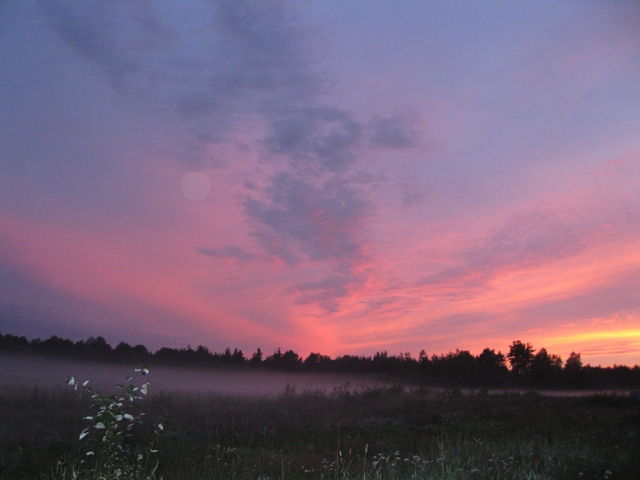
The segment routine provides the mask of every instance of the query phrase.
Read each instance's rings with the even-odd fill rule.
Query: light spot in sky
[[[181,183],[181,190],[185,198],[194,201],[200,201],[206,198],[210,191],[210,183],[208,177],[204,174],[200,172],[191,172],[184,176]]]

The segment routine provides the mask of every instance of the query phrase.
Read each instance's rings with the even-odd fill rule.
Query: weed
[[[89,395],[91,400],[89,407],[90,415],[83,417],[88,424],[79,435],[79,440],[85,442],[86,446],[85,458],[70,467],[63,478],[108,480],[115,479],[149,480],[154,478],[158,463],[151,462],[151,455],[157,453],[153,444],[143,449],[136,449],[131,441],[135,429],[143,424],[144,412],[139,412],[139,403],[146,397],[150,384],[147,380],[139,386],[134,383],[138,378],[149,374],[149,367],[144,365],[134,370],[134,375],[126,377],[126,383],[114,386],[120,391],[117,395],[105,395],[89,386],[89,379],[79,384],[73,376],[67,379],[68,385]],[[155,426],[159,430],[164,429],[161,422]]]

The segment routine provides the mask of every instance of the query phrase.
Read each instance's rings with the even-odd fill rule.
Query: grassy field
[[[478,392],[462,395],[458,390],[432,391],[425,389],[408,391],[401,387],[371,387],[353,388],[346,384],[331,391],[297,391],[292,386],[276,396],[250,397],[207,394],[154,393],[142,401],[139,409],[147,413],[124,448],[132,459],[141,451],[148,468],[157,465],[154,478],[177,479],[527,479],[640,479],[640,412],[632,395],[596,395],[580,397],[549,397],[536,394],[489,394]],[[83,458],[86,463],[100,461],[100,455],[86,457],[87,441],[77,438],[86,425],[88,399],[71,390],[43,391],[36,389],[28,393],[0,395],[0,479],[71,478]],[[165,427],[158,436],[150,426],[160,423]],[[92,473],[78,478],[101,478],[96,468]],[[151,443],[158,452],[149,453]]]

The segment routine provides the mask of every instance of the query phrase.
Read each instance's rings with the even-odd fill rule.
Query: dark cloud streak
[[[237,261],[246,261],[253,260],[256,256],[235,245],[226,245],[218,248],[208,248],[201,246],[197,247],[196,250],[200,254],[220,259],[231,258]]]

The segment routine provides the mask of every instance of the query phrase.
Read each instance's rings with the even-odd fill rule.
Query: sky
[[[312,1],[121,1],[6,0],[0,3],[0,333],[44,338],[55,335],[78,340],[101,335],[110,343],[144,344],[151,349],[205,345],[214,352],[239,347],[248,357],[259,347],[267,355],[280,348],[301,354],[372,355],[378,351],[440,354],[459,349],[478,354],[486,347],[506,352],[515,339],[566,357],[575,350],[591,365],[640,365],[640,18],[640,4],[632,1]]]

